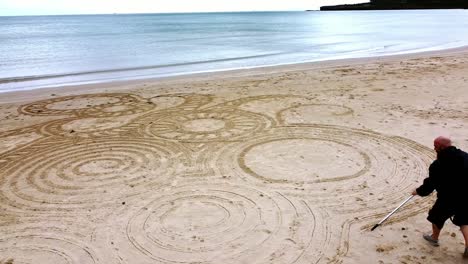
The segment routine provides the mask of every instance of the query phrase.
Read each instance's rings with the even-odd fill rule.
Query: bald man
[[[422,185],[411,193],[414,195],[427,196],[435,190],[437,191],[437,199],[429,213],[427,218],[432,224],[432,233],[423,235],[424,239],[434,246],[439,246],[439,236],[444,224],[448,219],[453,217],[453,224],[459,226],[465,240],[465,249],[463,257],[468,259],[468,163],[468,154],[453,146],[450,139],[442,136],[434,139],[434,148],[437,154],[437,159],[429,166],[429,177],[425,179]]]

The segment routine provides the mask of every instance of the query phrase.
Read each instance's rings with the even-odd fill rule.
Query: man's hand
[[[413,196],[418,195],[417,190],[416,192],[416,188],[412,193]]]

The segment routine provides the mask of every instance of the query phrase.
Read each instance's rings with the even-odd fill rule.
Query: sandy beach
[[[416,197],[372,233],[369,229],[408,197],[427,175],[427,168],[435,157],[431,142],[438,135],[450,136],[457,147],[468,151],[468,48],[429,53],[303,64],[148,80],[35,90],[0,94],[0,263],[105,263],[247,263],[409,263],[462,263],[463,238],[456,226],[448,222],[441,236],[441,247],[434,248],[422,239],[422,234],[431,230],[425,218],[436,196]]]

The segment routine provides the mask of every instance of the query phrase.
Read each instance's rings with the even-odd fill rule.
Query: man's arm
[[[426,196],[432,193],[435,189],[436,188],[435,183],[435,178],[436,180],[438,174],[440,173],[438,169],[437,162],[433,162],[429,168],[429,177],[425,179],[424,180],[422,185],[418,188],[412,192],[413,195]]]

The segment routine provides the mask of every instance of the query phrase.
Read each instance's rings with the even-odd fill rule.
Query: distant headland
[[[369,2],[357,4],[338,5],[332,6],[323,6],[319,9],[322,11],[355,10],[389,10],[412,9],[468,9],[468,1],[464,0],[372,0]]]

